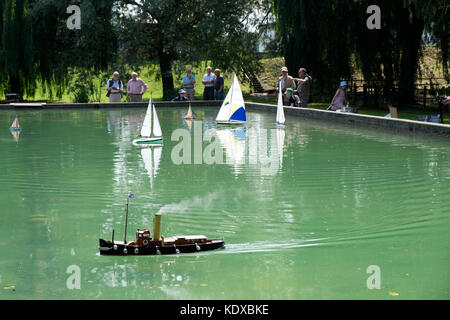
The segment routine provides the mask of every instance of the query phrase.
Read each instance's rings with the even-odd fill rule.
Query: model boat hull
[[[245,121],[216,121],[217,124],[222,125],[243,125],[247,122]]]
[[[152,246],[142,246],[126,245],[122,242],[115,242],[99,239],[100,245],[100,255],[107,255],[122,256],[131,255],[167,255],[174,254],[191,253],[214,250],[217,249],[224,248],[225,244],[224,240],[209,240],[205,243],[191,244],[176,245]]]
[[[133,141],[133,144],[137,146],[142,145],[161,145],[163,142],[163,138],[161,137],[157,138],[143,138],[137,139]]]

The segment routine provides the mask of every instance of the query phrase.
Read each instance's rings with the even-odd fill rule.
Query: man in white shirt
[[[130,98],[130,102],[142,102],[142,98],[143,94],[147,91],[148,87],[146,83],[141,79],[137,77],[139,75],[135,72],[133,72],[132,75],[132,79],[128,81],[127,88],[127,94],[128,94]]]
[[[204,75],[202,83],[205,86],[203,96],[203,100],[215,100],[214,95],[214,85],[215,75],[210,71],[212,71],[211,67],[208,66],[206,70],[208,72]]]
[[[113,79],[109,79],[107,83],[107,87],[106,88],[108,92],[107,95],[109,98],[110,103],[116,103],[121,102],[121,100],[123,92],[123,84],[121,80],[119,78],[119,74],[116,70],[113,75]]]

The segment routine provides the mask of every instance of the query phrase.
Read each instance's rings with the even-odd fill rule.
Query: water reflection
[[[19,140],[19,139],[21,131],[15,130],[10,130],[11,133],[16,143],[17,142],[18,144]]]
[[[239,167],[245,163],[246,140],[247,130],[244,126],[239,128],[217,129],[216,133],[225,151],[226,159],[226,164],[231,165],[235,168],[235,173],[239,172]]]
[[[150,189],[153,190],[153,182],[158,172],[161,160],[162,151],[163,147],[155,147],[153,148],[146,148],[141,150],[141,155],[144,162],[145,170],[146,168],[150,181]]]

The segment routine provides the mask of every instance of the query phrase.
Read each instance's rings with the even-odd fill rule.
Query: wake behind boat
[[[235,74],[234,75],[233,82],[231,87],[224,101],[218,114],[216,119],[216,123],[221,124],[233,125],[234,124],[242,124],[246,123],[246,117],[245,104],[242,93],[239,83]]]
[[[150,98],[146,114],[141,131],[141,138],[133,140],[133,144],[137,146],[161,145],[163,141],[162,132],[158,117],[157,115],[155,106],[152,103],[152,98]]]

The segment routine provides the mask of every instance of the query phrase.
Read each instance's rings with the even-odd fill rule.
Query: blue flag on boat
[[[128,197],[131,198],[135,198],[135,195],[133,194],[129,194]]]

